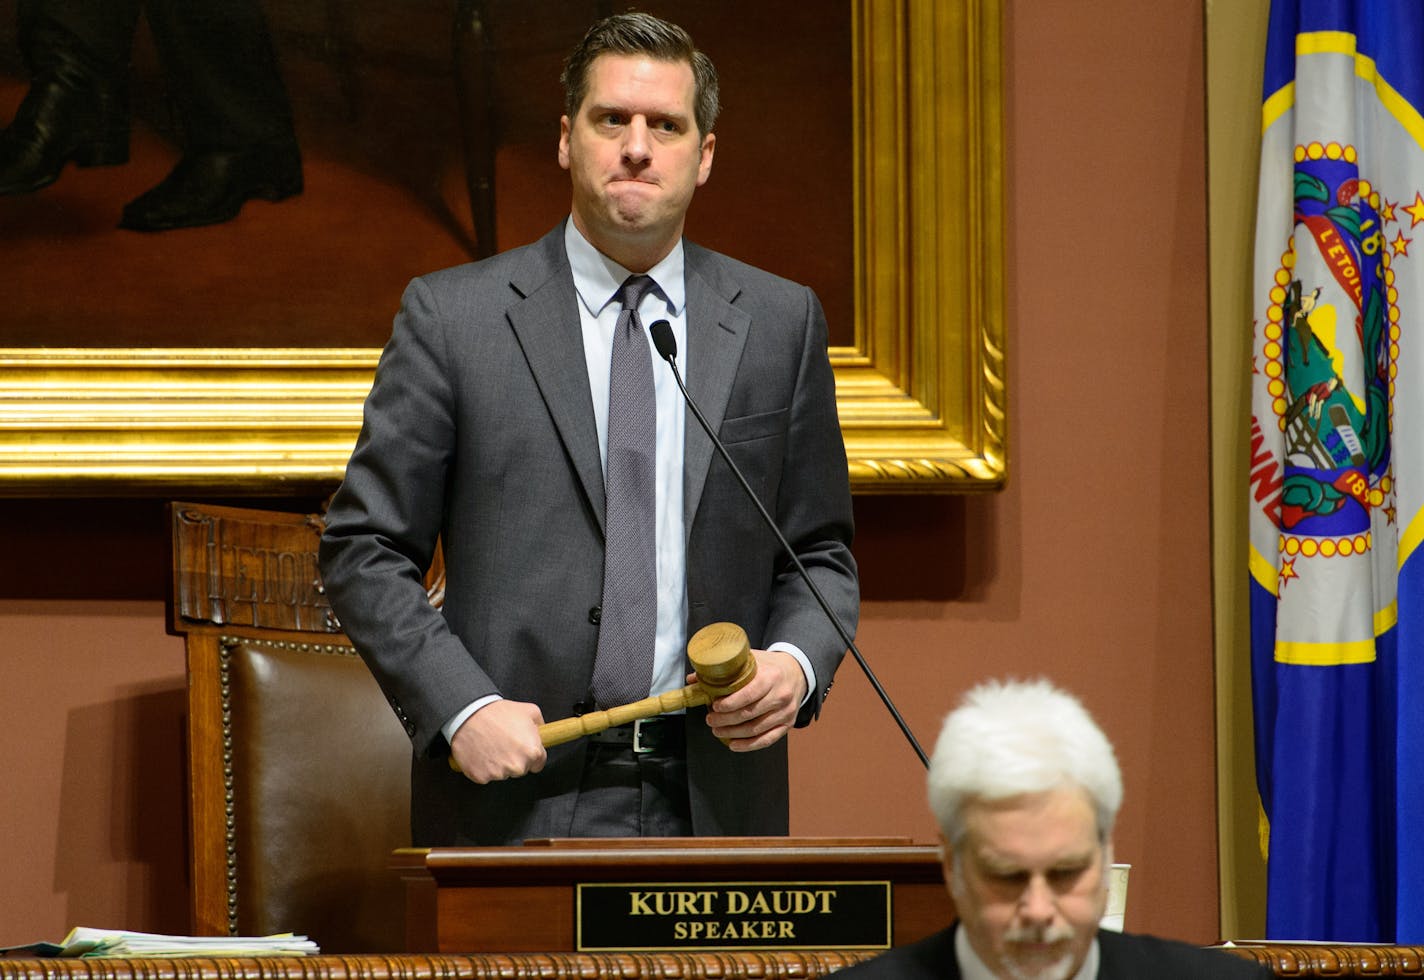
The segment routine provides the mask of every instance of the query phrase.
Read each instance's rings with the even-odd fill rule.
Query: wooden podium
[[[411,953],[715,951],[801,949],[880,949],[920,939],[950,923],[954,909],[943,880],[938,849],[897,838],[681,838],[670,839],[530,841],[524,847],[403,849],[392,860],[406,886],[406,948]]]

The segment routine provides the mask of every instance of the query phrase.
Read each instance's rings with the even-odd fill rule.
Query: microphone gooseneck
[[[739,469],[687,390],[676,364],[676,342],[669,322],[662,318],[648,327],[657,352],[668,364],[685,401],[748,497],[756,507],[766,525],[774,534],[829,621],[834,627],[922,763],[928,769],[929,759],[891,699],[878,680],[843,624],[830,606],[779,528]]]

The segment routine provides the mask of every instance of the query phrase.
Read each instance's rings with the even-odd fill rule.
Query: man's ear
[[[941,831],[938,835],[941,864],[945,882],[948,884],[952,882],[954,876],[955,850]]]
[[[701,141],[698,175],[696,182],[697,187],[704,185],[710,176],[715,147],[715,133],[708,133]]]
[[[558,146],[557,159],[561,168],[567,171],[570,167],[569,145],[571,129],[570,119],[566,114],[560,117],[560,136]]]

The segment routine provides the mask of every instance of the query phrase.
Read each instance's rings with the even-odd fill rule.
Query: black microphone
[[[654,322],[649,328],[654,345],[660,357],[667,361],[686,403],[760,514],[769,529],[773,532],[828,619],[834,627],[925,767],[929,767],[929,759],[891,699],[878,680],[841,621],[832,609],[775,522],[745,478],[687,390],[676,366],[676,343],[669,320],[664,319]]]

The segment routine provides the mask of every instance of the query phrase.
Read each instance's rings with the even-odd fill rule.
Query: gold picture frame
[[[853,344],[830,349],[853,489],[859,493],[970,492],[1000,490],[1007,476],[1007,409],[1003,309],[1002,0],[854,0],[855,316]],[[100,495],[199,490],[276,493],[332,487],[339,480],[360,425],[361,406],[380,351],[367,348],[0,348],[0,496]]]

